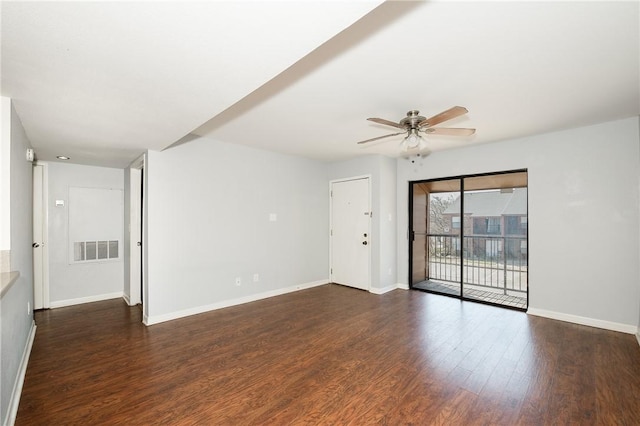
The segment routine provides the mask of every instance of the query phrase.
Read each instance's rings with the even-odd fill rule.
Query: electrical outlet
[[[235,282],[236,285],[239,286],[242,284],[242,280],[241,277],[236,277]]]
[[[255,283],[259,282],[259,274],[257,273],[256,272],[253,276],[253,282]]]

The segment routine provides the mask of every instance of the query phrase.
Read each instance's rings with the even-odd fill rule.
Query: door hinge
[[[333,234],[332,228],[330,231],[330,236],[334,235]]]

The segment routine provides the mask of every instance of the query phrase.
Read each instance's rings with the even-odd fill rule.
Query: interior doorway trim
[[[129,305],[137,305],[143,302],[143,293],[147,293],[146,286],[147,285],[144,272],[145,258],[145,241],[146,237],[143,230],[143,222],[146,209],[144,205],[143,194],[144,178],[145,156],[144,154],[130,164],[128,169],[129,177],[129,269],[127,272],[129,275]]]
[[[41,195],[41,213],[42,239],[41,246],[42,250],[41,261],[42,275],[41,289],[36,289],[35,286],[39,284],[34,280],[34,294],[37,292],[41,293],[41,301],[37,301],[34,296],[34,309],[50,309],[49,265],[49,258],[48,223],[49,204],[48,197],[48,162],[36,161],[33,167],[42,167],[42,173],[40,182],[33,181],[32,183],[34,196],[37,193],[35,189],[37,185],[41,185],[39,192]],[[35,206],[34,202],[34,217],[36,217]],[[34,261],[34,268],[37,266]]]

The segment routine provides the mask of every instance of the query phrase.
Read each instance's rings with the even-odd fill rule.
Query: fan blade
[[[447,110],[436,115],[426,119],[419,123],[419,127],[429,126],[429,127],[452,119],[465,114],[469,111],[465,108],[460,106],[455,106]]]
[[[405,127],[395,122],[393,122],[389,120],[378,118],[367,118],[367,120],[375,122],[379,124],[387,125],[402,129],[406,128]]]
[[[372,142],[381,139],[399,135],[407,133],[403,131],[398,133],[390,134],[362,141],[356,143],[358,144],[362,144]]]
[[[475,133],[476,129],[466,128],[429,128],[423,130],[425,133],[435,135],[460,136],[469,136]]]

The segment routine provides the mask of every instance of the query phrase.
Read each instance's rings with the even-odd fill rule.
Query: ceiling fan
[[[408,112],[406,117],[397,122],[379,118],[367,118],[367,120],[401,129],[401,132],[386,135],[373,138],[358,142],[358,144],[364,144],[385,138],[400,135],[406,133],[407,135],[401,143],[401,147],[406,151],[412,150],[417,148],[422,150],[426,147],[426,143],[420,133],[436,135],[457,136],[469,136],[475,134],[475,129],[467,128],[434,128],[433,126],[465,114],[469,111],[465,108],[460,106],[455,106],[449,109],[431,117],[427,118],[420,116],[418,110],[412,110]]]

